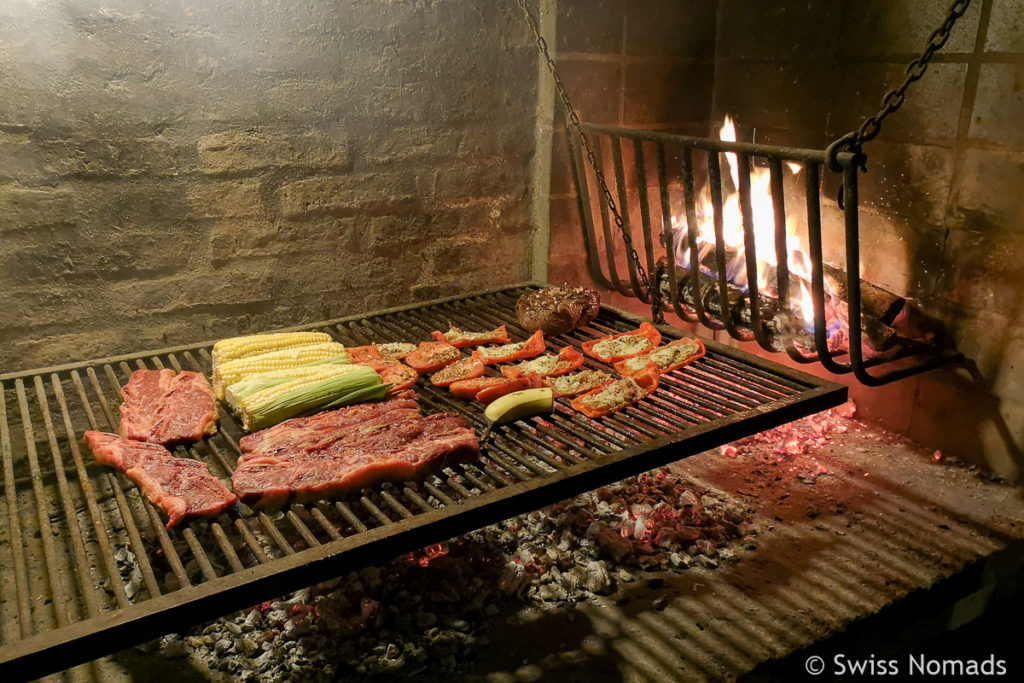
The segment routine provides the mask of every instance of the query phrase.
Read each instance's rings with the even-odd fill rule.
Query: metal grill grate
[[[450,468],[423,481],[377,485],[339,500],[289,506],[278,512],[253,511],[241,505],[225,514],[166,531],[158,512],[123,475],[96,464],[80,440],[87,429],[115,430],[119,390],[136,367],[210,371],[209,345],[199,345],[0,376],[0,476],[5,504],[0,505],[0,678],[6,681],[49,673],[340,574],[536,508],[838,404],[846,400],[845,388],[710,342],[706,358],[664,377],[657,394],[615,415],[593,421],[573,411],[560,399],[553,414],[497,428],[477,464]],[[527,287],[521,287],[304,326],[329,332],[348,346],[381,341],[420,341],[449,321],[467,329],[485,329],[505,323],[518,339],[528,335],[515,324],[514,304]],[[244,433],[230,415],[222,411],[220,432],[176,454],[203,460],[222,479],[230,478],[239,454],[237,442]],[[550,350],[637,326],[638,318],[605,306],[593,325],[547,341]],[[421,381],[416,388],[425,412],[458,412],[482,429],[482,408]],[[667,338],[679,338],[679,331],[662,328]],[[609,369],[588,358],[589,367]]]

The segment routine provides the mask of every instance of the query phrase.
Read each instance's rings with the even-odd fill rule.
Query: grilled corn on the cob
[[[252,375],[263,372],[287,370],[294,367],[324,363],[336,364],[349,362],[349,358],[343,345],[336,342],[323,342],[314,344],[281,349],[219,363],[214,369],[212,382],[215,395],[219,400],[224,400],[227,387]]]
[[[290,332],[252,335],[236,337],[220,340],[214,344],[212,356],[214,369],[225,362],[289,348],[333,341],[328,333],[318,332]]]
[[[323,364],[255,374],[227,387],[225,393],[228,402],[239,416],[246,430],[261,429],[302,413],[356,402],[382,398],[389,388],[375,371],[365,365]]]

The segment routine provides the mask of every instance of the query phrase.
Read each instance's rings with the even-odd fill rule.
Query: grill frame
[[[845,402],[847,388],[707,340],[708,357],[672,374],[665,382],[665,394],[615,417],[595,421],[559,408],[554,416],[499,427],[479,466],[453,468],[454,476],[411,485],[421,498],[408,496],[410,485],[378,485],[346,497],[335,509],[355,532],[348,534],[315,527],[317,504],[289,506],[282,513],[233,512],[217,517],[235,525],[197,521],[166,533],[156,511],[123,476],[94,464],[79,444],[82,432],[116,413],[113,389],[135,367],[159,367],[164,357],[178,370],[179,356],[209,372],[209,342],[0,375],[0,456],[3,466],[0,477],[7,502],[0,512],[13,543],[0,557],[12,561],[15,586],[0,590],[0,607],[19,613],[20,638],[6,638],[10,627],[0,628],[0,675],[6,680],[38,677],[333,577],[352,569],[394,557]],[[493,322],[505,322],[517,338],[527,335],[514,321],[514,300],[536,284],[530,283],[298,326],[286,329],[325,329],[349,345],[396,339],[424,339],[430,314],[442,311],[458,325],[478,329]],[[102,526],[96,496],[106,483],[126,523],[127,547],[160,549],[183,587],[133,603],[112,573],[117,573],[109,531]],[[75,502],[84,504],[89,520],[78,514],[58,541],[74,554],[61,565],[50,534],[41,533],[40,545],[53,607],[52,629],[34,619],[29,591],[44,579],[28,575],[26,533],[69,518]],[[237,460],[237,424],[222,410],[222,432],[186,450],[222,476],[232,468],[217,440],[232,446]],[[548,340],[548,350],[611,330],[634,328],[642,318],[604,304],[600,317],[586,329]],[[482,429],[482,407],[446,397],[447,391],[420,384],[417,393],[426,412],[456,411]],[[109,579],[112,609],[101,609],[102,590],[61,570],[88,568],[83,556],[92,531],[94,572]],[[13,466],[17,454],[28,460],[37,520],[17,508],[18,487]],[[779,393],[779,397],[703,422],[700,416],[726,412],[723,406],[752,402],[729,376],[743,377],[762,394]],[[87,391],[82,390],[82,406],[73,415],[69,399],[56,391],[67,382],[94,386],[101,415],[89,413]],[[24,453],[15,453],[7,401],[13,392],[24,432]],[[193,586],[175,543],[190,550],[203,577]],[[275,529],[284,543],[280,557],[260,556],[258,534],[276,542]],[[52,455],[54,484],[44,489],[40,459],[47,447]],[[141,563],[144,584],[161,592],[149,555]],[[206,554],[219,548],[231,567],[220,576]],[[297,551],[278,525],[296,529],[288,537],[313,541]],[[42,422],[33,419],[30,390],[34,390]],[[257,563],[247,567],[237,553],[249,550]],[[233,534],[248,544],[236,552],[227,535]],[[74,619],[67,602],[76,599],[81,619]],[[667,337],[683,336],[682,331],[660,325]],[[694,389],[718,388],[719,394],[692,394]],[[418,499],[419,513],[403,505]],[[107,379],[107,394],[100,389],[100,375]],[[698,422],[681,430],[672,423]],[[327,542],[317,541],[317,532],[331,536]],[[72,490],[81,492],[76,502],[67,497]],[[570,437],[554,444],[552,434]],[[588,367],[607,367],[588,358]],[[768,390],[769,383],[791,392]]]

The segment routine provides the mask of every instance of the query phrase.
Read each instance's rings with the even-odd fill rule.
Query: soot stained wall
[[[850,383],[861,414],[933,447],[986,465],[1007,476],[1024,477],[1024,320],[1020,303],[1024,298],[1024,135],[1024,3],[1019,0],[975,0],[921,80],[910,87],[904,107],[885,121],[880,136],[866,146],[869,173],[861,176],[862,270],[866,278],[914,299],[919,307],[946,323],[956,345],[972,361],[969,369],[932,372],[875,390]],[[932,30],[942,23],[951,0],[889,0],[851,1],[809,0],[622,3],[610,0],[594,3],[562,0],[558,23],[559,66],[585,121],[715,135],[726,112],[736,119],[740,140],[772,143],[821,149],[877,111],[883,94],[903,81],[905,65],[919,54]],[[565,165],[556,159],[552,192],[551,277],[588,283],[577,219]],[[833,200],[838,183],[829,179],[823,189],[826,258],[842,262],[842,218]],[[630,115],[626,112],[672,112],[651,116]],[[645,28],[631,41],[631,25]],[[634,300],[629,306],[642,314],[646,310]]]
[[[707,0],[652,0],[640,3],[626,0],[559,0],[556,25],[559,72],[580,118],[586,122],[705,136],[708,130],[713,91],[716,2]],[[593,285],[584,260],[576,199],[572,184],[561,107],[556,102],[551,189],[551,235],[549,280],[557,284],[563,281]],[[606,291],[603,300],[630,307],[637,302]],[[641,243],[638,229],[634,239]]]
[[[464,0],[238,1],[210,3],[182,0],[73,0],[64,3],[11,0],[0,8],[0,372],[260,330],[521,281],[530,277],[529,169],[534,147],[536,53],[515,3]]]
[[[1019,196],[1024,185],[1022,140],[1024,61],[1024,4],[1018,0],[974,0],[919,82],[910,86],[903,107],[884,121],[880,135],[866,146],[869,171],[861,176],[862,271],[867,279],[914,298],[917,305],[946,324],[956,346],[970,359],[969,369],[935,371],[876,390],[850,385],[863,415],[945,452],[984,464],[1009,477],[1024,476],[1024,381],[1019,370],[1024,355],[1024,321],[1019,303],[1024,296],[1024,209]],[[943,24],[949,1],[781,2],[752,8],[738,0],[721,0],[715,90],[716,115],[731,105],[747,127],[758,125],[758,138],[817,147],[859,126],[866,117],[877,112],[882,95],[903,81],[906,65],[921,52],[932,30]],[[841,215],[832,200],[838,185],[833,179],[823,189],[827,252],[842,259]]]

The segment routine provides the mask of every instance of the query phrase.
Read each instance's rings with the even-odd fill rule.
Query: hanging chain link
[[[567,133],[576,135],[589,163],[593,169],[597,182],[628,251],[627,255],[632,261],[641,284],[646,291],[650,300],[652,321],[658,323],[664,323],[664,306],[659,287],[651,282],[638,253],[633,244],[632,236],[626,227],[587,136],[583,129],[578,116],[570,101],[568,94],[557,72],[555,63],[550,54],[547,42],[541,34],[535,19],[527,5],[526,0],[517,0],[524,14],[548,69],[553,79],[556,91],[565,111]]]
[[[866,171],[865,160],[861,153],[863,144],[874,139],[881,130],[883,120],[902,106],[905,100],[905,94],[910,85],[920,79],[924,74],[933,55],[946,44],[953,28],[969,7],[971,0],[957,0],[949,7],[944,23],[930,35],[923,53],[906,67],[906,77],[902,83],[883,97],[880,110],[874,115],[866,119],[856,131],[851,131],[835,141],[827,149],[828,163],[831,170],[838,172],[842,170],[836,159],[836,154],[841,151],[849,151],[859,156],[858,165]]]

